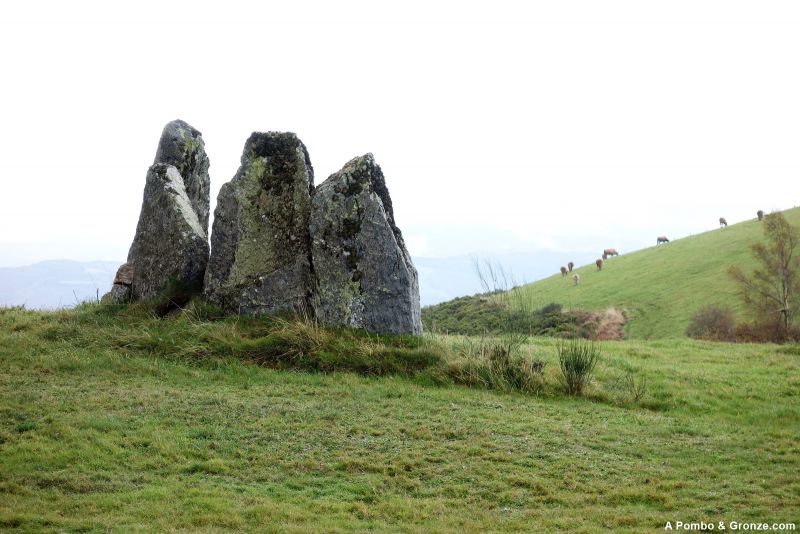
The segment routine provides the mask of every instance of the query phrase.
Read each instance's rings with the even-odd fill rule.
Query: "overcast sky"
[[[47,258],[124,260],[137,223],[145,177],[164,123],[181,117],[202,132],[211,162],[212,208],[220,186],[235,174],[244,141],[252,131],[294,131],[306,142],[319,184],[355,155],[372,152],[384,170],[399,224],[414,256],[445,256],[517,249],[599,250],[612,245],[623,251],[653,245],[658,234],[678,237],[715,228],[720,215],[732,222],[754,217],[756,211],[792,208],[800,196],[800,3],[759,1],[432,2],[191,2],[4,2],[0,8],[0,265],[16,265]]]

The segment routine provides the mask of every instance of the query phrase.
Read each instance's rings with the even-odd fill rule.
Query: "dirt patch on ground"
[[[625,312],[612,307],[603,310],[597,311],[582,310],[573,312],[591,339],[600,341],[611,340],[620,340],[624,339],[624,327],[627,322],[627,317]]]

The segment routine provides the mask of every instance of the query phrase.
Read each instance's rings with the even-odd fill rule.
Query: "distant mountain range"
[[[23,305],[30,309],[54,309],[73,306],[80,302],[97,299],[110,289],[116,271],[121,262],[109,261],[98,261],[86,262],[67,260],[49,260],[22,267],[0,267],[0,306]],[[507,276],[509,284],[521,284],[541,279],[558,272],[560,266],[572,261],[579,265],[594,261],[594,255],[590,253],[575,254],[545,250],[530,251],[514,251],[475,256],[466,255],[446,258],[431,258],[419,257],[413,259],[418,271],[422,307],[446,301],[459,296],[470,295],[484,291],[474,268],[475,259],[502,267]]]
[[[105,261],[82,262],[66,260],[49,260],[26,266],[0,268],[0,306],[13,306],[22,305],[30,309],[54,309],[73,306],[87,300],[94,300],[110,289],[117,269],[121,262]]]

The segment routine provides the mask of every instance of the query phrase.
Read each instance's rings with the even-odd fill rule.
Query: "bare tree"
[[[798,230],[789,224],[780,212],[764,215],[764,231],[767,243],[757,243],[752,246],[753,255],[760,265],[750,276],[746,275],[739,266],[729,266],[728,273],[739,286],[741,296],[745,304],[754,315],[757,321],[764,321],[780,325],[783,335],[788,333],[796,315],[800,309],[800,258],[796,254],[796,249],[800,241]]]

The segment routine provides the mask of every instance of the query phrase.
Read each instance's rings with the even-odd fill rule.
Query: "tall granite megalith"
[[[209,162],[200,132],[182,120],[174,120],[164,127],[153,164],[147,174],[141,210],[135,236],[129,250],[127,263],[122,266],[116,276],[112,290],[106,297],[106,301],[121,302],[171,296],[164,293],[168,290],[175,290],[183,293],[201,291],[209,252],[208,238],[209,198]]]
[[[417,273],[399,230],[395,223],[392,205],[382,172],[371,154],[350,160],[339,172],[332,175],[314,191],[309,228],[312,242],[312,255],[316,280],[315,310],[317,318],[325,325],[346,325],[375,332],[400,334],[405,333],[420,334],[422,330]]]
[[[246,141],[239,170],[230,182],[223,185],[218,196],[211,241],[211,254],[205,280],[205,294],[209,300],[232,312],[241,313],[310,312],[313,279],[308,224],[310,209],[310,196],[313,189],[313,170],[306,148],[294,133],[256,132]]]

